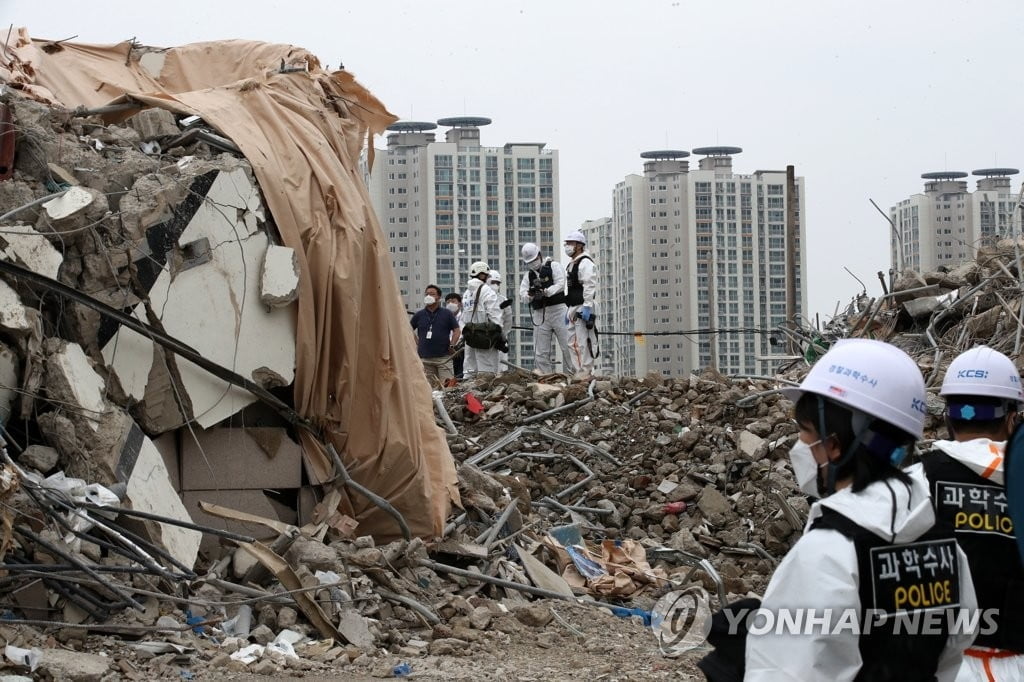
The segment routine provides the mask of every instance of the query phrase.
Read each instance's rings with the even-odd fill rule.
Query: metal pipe
[[[420,615],[432,625],[438,625],[442,620],[434,613],[425,606],[411,598],[378,587],[374,591],[384,598],[401,604],[411,609]]]
[[[553,500],[550,501],[546,498],[540,500],[531,502],[531,506],[551,508],[552,507],[582,513],[601,515],[608,515],[613,513],[613,510],[598,508],[578,506],[579,505],[565,505]]]
[[[887,221],[890,225],[892,231],[897,238],[899,247],[899,266],[901,272],[905,270],[905,260],[902,234],[898,231],[896,226],[892,219],[877,205],[874,200],[869,198],[870,202],[876,209]]]
[[[433,401],[439,416],[445,424],[446,431],[452,435],[458,435],[458,432],[448,413],[443,404],[443,393],[440,391],[433,391],[432,394]]]
[[[333,444],[326,441],[324,444],[332,459],[338,477],[349,487],[362,495],[383,511],[393,517],[398,525],[405,540],[411,540],[412,534],[403,516],[391,503],[351,478]]]
[[[518,497],[513,497],[508,505],[485,535],[482,544],[489,549],[495,540],[497,535],[506,523],[515,509],[518,502]]]
[[[592,380],[588,388],[588,397],[533,415],[520,422],[525,425],[540,421],[546,418],[584,405],[595,400],[594,391],[596,380]]]
[[[107,105],[95,108],[87,109],[81,105],[71,112],[71,116],[75,118],[89,117],[95,115],[101,116],[108,114],[117,113],[146,108],[150,105],[138,102],[131,101],[129,102],[119,103]]]
[[[97,511],[109,511],[128,516],[151,520],[170,525],[198,531],[203,533],[221,537],[242,543],[252,543],[256,541],[253,537],[239,534],[224,530],[210,527],[138,510],[117,507],[88,504],[80,504],[82,508]]]
[[[584,474],[585,478],[555,494],[555,498],[560,498],[580,488],[595,477],[595,473],[580,460],[573,455],[560,453],[539,453],[517,452],[498,459],[480,468],[484,470],[493,468],[508,460],[516,457],[520,457],[549,460],[554,459],[568,459],[580,469]]]
[[[21,212],[33,207],[64,195],[68,190],[62,190],[62,191],[50,194],[32,201],[0,215],[0,224]]]
[[[863,337],[877,313],[881,308],[882,301],[900,295],[919,292],[938,288],[938,284],[907,289],[897,292],[891,292],[876,299],[869,309],[871,314],[867,322],[862,329],[860,336]]]
[[[652,392],[652,389],[646,389],[630,399],[623,405],[630,407],[640,400],[648,395]]]
[[[69,554],[26,528],[16,527],[14,532],[34,542],[53,554],[61,558],[65,561],[76,566],[113,593],[121,598],[123,604],[129,605],[141,611],[145,608],[129,594],[125,593],[118,587],[105,580],[89,566],[79,561]]]
[[[458,568],[426,559],[421,559],[416,562],[420,566],[439,572],[458,576],[473,580],[523,592],[545,598],[569,601],[576,601],[576,598],[570,598],[561,593],[494,577],[471,571]]]

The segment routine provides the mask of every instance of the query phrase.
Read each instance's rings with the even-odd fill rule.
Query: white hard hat
[[[493,281],[494,282],[501,282],[502,278],[501,273],[497,270],[490,270],[489,275],[489,282]]]
[[[529,263],[540,257],[540,248],[534,243],[528,243],[524,244],[521,250],[521,256],[524,263]]]
[[[919,439],[923,436],[926,407],[926,395],[923,377],[915,362],[904,352],[895,346],[879,341],[863,339],[848,339],[839,341],[817,361],[798,388],[783,389],[782,393],[795,402],[805,393],[812,393],[886,422]]]
[[[953,360],[946,372],[939,395],[984,396],[1004,399],[1020,403],[1024,401],[1019,373],[1013,362],[1006,355],[986,346],[980,346],[962,353]]]
[[[477,261],[472,264],[469,271],[470,277],[476,277],[483,273],[490,273],[490,268],[488,263],[483,261]]]
[[[580,230],[575,230],[568,234],[564,241],[567,242],[578,242],[586,247],[587,241],[585,236]]]

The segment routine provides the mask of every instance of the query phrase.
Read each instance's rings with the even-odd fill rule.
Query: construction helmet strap
[[[989,421],[1001,418],[1005,416],[1011,412],[1005,400],[998,405],[976,405],[951,402],[947,403],[947,413],[950,419],[964,421]]]

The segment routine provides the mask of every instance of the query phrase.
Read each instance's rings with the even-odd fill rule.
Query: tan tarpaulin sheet
[[[197,114],[240,147],[253,167],[268,206],[285,243],[298,253],[301,269],[296,358],[295,398],[297,411],[323,428],[356,480],[392,502],[402,512],[414,534],[425,537],[440,535],[452,502],[459,502],[454,464],[441,430],[435,425],[430,390],[417,357],[384,236],[371,207],[357,163],[363,142],[395,120],[393,115],[346,71],[325,72],[312,54],[295,46],[244,41],[200,43],[150,53],[141,60],[129,42],[113,45],[59,44],[32,39],[20,28],[0,57],[0,77],[36,98],[72,108],[102,106],[125,95],[180,112]],[[342,504],[360,522],[359,531],[387,540],[399,535],[394,520],[355,494]],[[332,467],[308,436],[304,446],[313,475],[325,481]],[[308,72],[279,73],[282,64],[308,66]]]

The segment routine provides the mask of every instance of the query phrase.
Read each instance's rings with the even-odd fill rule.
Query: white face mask
[[[822,441],[817,441],[813,444],[808,444],[799,439],[790,449],[789,456],[793,469],[795,478],[800,490],[806,494],[816,498],[822,497],[818,487],[818,470],[827,464],[819,465],[815,459],[812,450],[813,445],[816,445]]]
[[[564,251],[566,255],[571,257],[574,255],[575,251],[575,247],[567,244],[568,245],[564,245]]]
[[[428,306],[432,305],[437,302],[435,297],[431,295],[428,295],[424,297],[424,304]]]
[[[453,313],[457,313],[459,311],[459,307],[457,303],[449,303],[445,306],[449,311]]]
[[[540,269],[543,263],[542,259],[538,257],[533,261],[528,264],[528,268],[531,270],[536,271]]]
[[[500,290],[499,289],[500,283],[498,282],[489,282],[489,285],[496,291]]]

